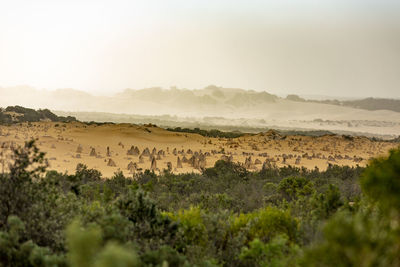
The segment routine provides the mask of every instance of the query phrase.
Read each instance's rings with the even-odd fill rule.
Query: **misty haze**
[[[150,266],[400,266],[400,2],[393,0],[307,0],[237,1],[155,0],[141,1],[117,0],[53,1],[3,0],[0,7],[0,266],[69,266],[73,267]]]

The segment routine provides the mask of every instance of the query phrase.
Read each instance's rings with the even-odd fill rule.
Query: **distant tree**
[[[305,99],[298,96],[299,95],[292,94],[288,94],[290,95],[287,95],[286,99],[289,100],[299,102],[303,102],[307,101]]]

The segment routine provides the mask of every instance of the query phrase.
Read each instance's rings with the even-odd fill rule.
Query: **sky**
[[[74,88],[95,94],[110,95],[128,88],[137,89],[156,86],[196,89],[212,84],[225,87],[262,90],[281,95],[289,94],[358,97],[400,97],[400,0],[263,0],[145,0],[141,1],[121,0],[0,0],[0,87],[26,85],[53,90],[59,88]]]

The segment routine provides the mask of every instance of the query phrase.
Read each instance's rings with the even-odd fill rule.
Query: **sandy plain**
[[[305,136],[282,136],[274,131],[252,135],[247,135],[237,138],[209,138],[196,134],[172,132],[152,125],[114,124],[89,125],[78,122],[71,123],[37,122],[17,124],[9,126],[0,125],[0,158],[2,162],[1,171],[6,171],[10,158],[11,149],[18,145],[23,145],[26,140],[37,139],[36,143],[41,151],[45,152],[49,163],[49,170],[56,170],[60,172],[74,173],[78,163],[84,163],[90,168],[98,169],[105,177],[111,177],[116,171],[121,171],[127,176],[149,169],[158,173],[168,168],[175,173],[200,172],[203,168],[212,167],[217,160],[223,159],[241,163],[249,170],[257,170],[272,166],[290,166],[325,169],[331,164],[354,166],[358,165],[365,166],[371,158],[384,155],[399,144],[380,141],[373,141],[364,137],[350,137],[335,135],[329,135],[317,137]]]

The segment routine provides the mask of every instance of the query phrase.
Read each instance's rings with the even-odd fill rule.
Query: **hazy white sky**
[[[26,84],[41,88],[73,88],[100,94],[108,94],[128,88],[141,88],[154,86],[188,88],[201,88],[210,84],[248,89],[263,90],[278,94],[296,93],[326,95],[400,97],[400,0],[277,0],[271,1],[241,0],[198,0],[145,0],[141,1],[123,0],[0,0],[0,87]]]

